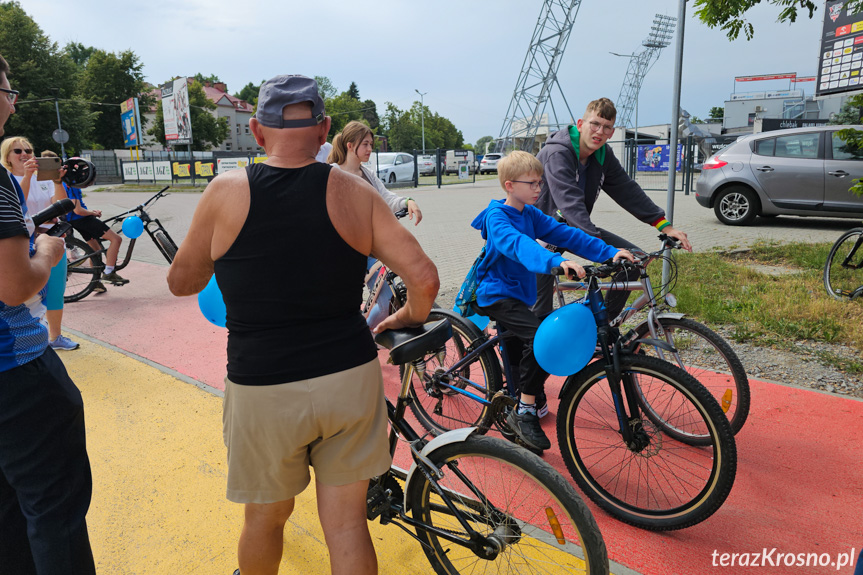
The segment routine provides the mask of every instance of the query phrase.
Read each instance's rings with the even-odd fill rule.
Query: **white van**
[[[446,155],[445,174],[457,174],[460,161],[468,161],[469,173],[473,174],[476,169],[476,164],[473,151],[469,150],[447,150]]]

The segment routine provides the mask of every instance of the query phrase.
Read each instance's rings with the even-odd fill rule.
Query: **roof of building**
[[[254,113],[254,108],[247,102],[232,95],[227,92],[226,84],[219,82],[212,84],[209,82],[204,82],[203,87],[204,92],[207,98],[212,101],[218,106],[231,107],[238,111],[250,113]],[[156,112],[156,104],[161,98],[161,92],[159,87],[157,87],[146,93],[153,97],[153,104],[150,109],[150,112]],[[195,80],[193,78],[188,78],[189,83]]]

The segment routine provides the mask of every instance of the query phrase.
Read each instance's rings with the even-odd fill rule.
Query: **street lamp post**
[[[428,93],[422,93],[417,89],[414,91],[419,94],[421,98],[421,114],[422,136],[422,145],[423,153],[425,156],[425,149],[424,126],[424,104],[423,97]]]

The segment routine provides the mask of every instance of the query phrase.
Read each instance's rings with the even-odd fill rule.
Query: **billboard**
[[[820,48],[819,71],[816,83],[816,96],[861,90],[861,65],[863,65],[863,14],[849,14],[846,8],[847,0],[827,0]]]
[[[653,145],[639,145],[636,167],[638,171],[667,172],[669,168],[670,158],[670,145],[665,145],[655,144]],[[683,155],[683,145],[678,143],[678,149],[676,165],[676,171],[680,171],[681,162]]]
[[[173,145],[191,144],[192,140],[188,89],[185,78],[174,80],[161,86],[162,106],[166,144]]]
[[[121,108],[121,122],[123,133],[124,143],[124,147],[129,148],[141,145],[140,122],[139,107],[137,98],[130,98],[120,104]]]

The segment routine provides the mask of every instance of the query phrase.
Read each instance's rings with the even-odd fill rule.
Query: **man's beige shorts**
[[[303,491],[310,481],[309,465],[314,467],[316,480],[327,485],[344,485],[383,474],[391,465],[388,445],[386,408],[381,371],[378,359],[366,364],[327,376],[277,385],[261,386],[238,385],[227,379],[223,407],[223,433],[228,452],[228,475],[227,498],[236,503],[271,503],[291,499]]]

